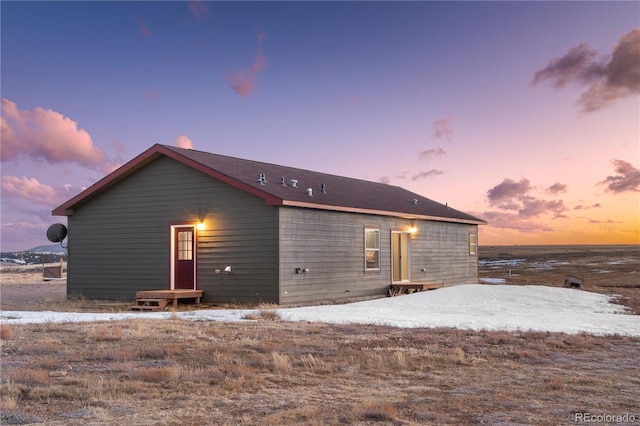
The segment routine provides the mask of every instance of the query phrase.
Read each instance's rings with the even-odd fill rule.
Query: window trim
[[[478,241],[478,235],[475,233],[470,233],[469,236],[469,255],[477,255]]]
[[[381,236],[380,227],[364,227],[364,240],[363,244],[364,250],[364,268],[365,272],[376,271],[380,271],[381,269],[380,265],[381,261],[380,255],[381,251],[380,249],[381,243],[380,234]],[[377,236],[377,247],[367,247],[367,232],[375,232]],[[368,267],[367,256],[368,252],[373,252],[377,253],[376,260],[377,266],[372,268]]]

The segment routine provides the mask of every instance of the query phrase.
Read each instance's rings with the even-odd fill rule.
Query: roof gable
[[[53,210],[53,215],[70,215],[75,208],[128,176],[160,156],[164,155],[211,176],[239,189],[263,199],[267,205],[279,205],[385,215],[419,219],[425,219],[480,224],[487,223],[479,219],[399,187],[390,185],[261,162],[225,156],[199,151],[157,144],[65,203]],[[292,186],[292,179],[297,181],[297,186]],[[258,178],[264,176],[264,181]]]

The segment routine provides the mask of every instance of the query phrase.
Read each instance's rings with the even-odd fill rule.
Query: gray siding
[[[101,299],[133,299],[137,290],[169,289],[170,285],[170,224],[204,221],[207,229],[198,232],[198,288],[204,290],[204,302],[221,302],[278,301],[277,208],[264,205],[262,200],[231,187],[189,167],[166,157],[161,157],[74,210],[69,222],[68,294]],[[233,273],[216,275],[213,271],[232,265]]]
[[[472,255],[469,251],[469,234],[478,234],[477,225],[430,221],[421,221],[417,223],[418,230],[412,237],[412,281],[441,281],[447,286],[474,283],[478,283],[477,253]]]
[[[477,233],[477,226],[431,221],[414,221],[391,217],[295,208],[280,208],[280,303],[301,303],[328,300],[337,300],[386,294],[391,283],[391,231],[406,231],[413,225],[418,229],[411,237],[411,281],[441,281],[448,285],[477,282],[477,255],[469,255],[469,233]],[[364,271],[364,231],[365,227],[380,228],[380,271]],[[296,273],[296,268],[309,269],[309,272]]]
[[[389,273],[390,258],[381,253],[381,271],[364,272],[364,226],[378,227],[384,224],[383,217],[318,210],[295,208],[280,208],[280,299],[282,303],[291,303],[343,299],[375,295],[383,293],[389,288]],[[389,236],[381,228],[381,243],[383,247],[389,244]],[[296,268],[308,268],[309,272],[296,274]]]

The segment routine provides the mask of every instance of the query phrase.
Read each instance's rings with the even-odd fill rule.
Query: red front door
[[[195,289],[195,227],[176,227],[174,230],[174,263],[175,267],[174,286],[175,289]]]

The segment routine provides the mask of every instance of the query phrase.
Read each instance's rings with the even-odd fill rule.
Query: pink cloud
[[[2,161],[12,161],[23,154],[35,160],[43,159],[50,164],[62,164],[75,163],[86,168],[106,171],[113,167],[105,152],[94,144],[88,132],[78,128],[78,123],[53,110],[37,107],[32,111],[20,110],[15,103],[2,97],[1,134],[2,138],[1,151]]]
[[[593,224],[604,224],[602,223],[610,224],[619,223],[621,222],[616,222],[610,219],[605,220],[605,221],[594,219],[588,218],[588,223]]]
[[[59,199],[54,188],[52,186],[41,183],[35,178],[8,176],[4,175],[1,179],[1,188],[4,195],[14,196],[37,204],[48,205],[52,205]]]
[[[173,144],[177,147],[189,149],[193,149],[193,142],[185,135],[181,135],[175,139]]]
[[[423,171],[413,175],[411,178],[412,181],[416,181],[420,179],[427,178],[434,176],[438,176],[439,175],[444,174],[444,171],[436,169],[432,169],[428,171]]]
[[[440,147],[430,149],[423,151],[419,153],[419,159],[422,160],[428,160],[432,158],[432,157],[444,155],[446,153],[444,149]]]
[[[441,119],[437,120],[433,123],[433,136],[438,139],[442,139],[443,138],[447,140],[451,140],[453,136],[452,119],[451,117]]]
[[[201,21],[206,14],[207,14],[209,10],[207,6],[204,1],[190,1],[188,6],[189,10],[196,20]]]
[[[626,191],[633,192],[640,192],[640,169],[635,168],[633,165],[623,160],[613,159],[611,162],[614,167],[614,169],[618,175],[616,176],[609,176],[603,181],[598,183],[601,185],[606,185],[606,190],[613,193],[621,193]]]
[[[595,208],[601,208],[601,204],[599,203],[597,203],[590,206],[580,205],[576,205],[574,208],[574,210],[585,210]]]
[[[546,213],[550,212],[554,214],[554,218],[560,218],[567,217],[562,213],[568,210],[562,200],[545,200],[529,195],[533,188],[528,179],[522,178],[519,182],[506,178],[501,183],[492,188],[487,191],[487,196],[490,205],[505,210],[518,210],[518,216],[525,219],[539,216]],[[551,187],[558,191],[564,189],[564,185],[556,184]],[[550,188],[547,188],[548,193]]]
[[[122,162],[124,157],[126,153],[126,147],[125,145],[121,143],[116,141],[112,141],[110,144],[115,150],[117,154],[117,157],[118,161]]]
[[[511,179],[505,178],[503,182],[488,190],[487,192],[487,196],[491,205],[500,204],[498,203],[508,202],[515,198],[523,197],[531,188],[529,180],[523,178],[518,183]]]
[[[524,219],[518,214],[491,211],[480,214],[480,215],[488,220],[490,226],[503,229],[511,229],[516,230],[522,233],[549,232],[554,231],[554,229],[543,223]]]
[[[539,70],[535,73],[532,83],[537,84],[546,80],[551,81],[555,88],[561,88],[569,83],[574,82],[580,85],[589,85],[581,95],[577,103],[582,107],[582,112],[589,113],[609,105],[616,100],[640,93],[640,28],[636,28],[622,36],[610,55],[600,55],[593,49],[582,43],[573,47],[562,57],[552,59],[547,66]]]
[[[544,191],[546,192],[553,195],[558,195],[556,194],[567,192],[568,185],[559,183],[555,183],[548,188]]]
[[[253,91],[256,85],[256,76],[266,68],[266,58],[263,53],[262,48],[263,41],[266,37],[266,33],[260,32],[257,37],[257,51],[253,65],[249,68],[242,69],[231,75],[224,77],[230,84],[232,89],[240,96],[246,96]]]

